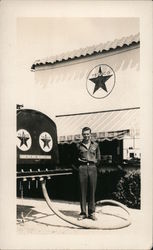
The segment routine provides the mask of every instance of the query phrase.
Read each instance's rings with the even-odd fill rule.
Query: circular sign
[[[17,146],[20,150],[25,151],[29,150],[32,144],[32,140],[30,134],[27,130],[23,129],[21,129],[17,131]]]
[[[39,137],[39,142],[40,146],[43,151],[48,152],[52,149],[53,145],[53,141],[51,135],[47,132],[42,132]]]
[[[102,64],[98,65],[91,70],[88,75],[86,85],[87,90],[90,95],[95,98],[104,98],[108,96],[112,91],[115,85],[115,74],[112,68],[109,66],[105,64]]]

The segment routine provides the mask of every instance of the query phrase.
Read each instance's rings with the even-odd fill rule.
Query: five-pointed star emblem
[[[98,76],[94,78],[90,78],[89,80],[93,82],[95,85],[93,92],[93,94],[100,88],[101,88],[105,91],[108,92],[105,83],[112,75],[103,75],[102,70],[101,72],[101,67],[99,67],[99,69]]]
[[[47,145],[48,149],[49,147],[50,149],[49,142],[52,140],[48,138],[47,137],[46,133],[44,138],[41,138],[41,139],[44,143],[43,147],[44,149]]]
[[[26,145],[24,146],[28,147],[27,142],[29,140],[29,136],[27,135],[25,135],[24,131],[23,131],[21,136],[19,136],[17,137],[21,140],[20,144],[20,148],[22,145]]]

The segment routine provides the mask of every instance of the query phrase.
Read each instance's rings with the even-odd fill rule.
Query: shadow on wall
[[[63,61],[57,64],[57,68],[44,70],[41,69],[41,71],[36,71],[35,76],[35,83],[40,85],[44,88],[48,86],[47,85],[56,83],[64,81],[75,81],[80,80],[84,78],[86,79],[89,73],[92,68],[99,64],[107,64],[111,66],[114,70],[116,72],[120,70],[124,72],[127,68],[134,69],[137,71],[139,70],[139,50],[137,49],[133,49],[135,50],[130,50],[123,53],[116,54],[111,56],[104,57],[100,59],[96,59],[96,56],[92,61],[89,57],[89,61],[85,61],[81,63],[78,63],[76,59],[72,61],[71,60],[71,64],[67,63],[68,64],[63,65]],[[108,52],[104,52],[103,54],[107,53]],[[86,60],[88,60],[87,57]]]

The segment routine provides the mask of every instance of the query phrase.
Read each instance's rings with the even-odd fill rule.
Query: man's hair
[[[87,127],[84,127],[82,130],[82,135],[83,133],[83,132],[89,130],[91,134],[91,128]]]

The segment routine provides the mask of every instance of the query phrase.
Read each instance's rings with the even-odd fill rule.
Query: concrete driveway
[[[62,220],[55,215],[50,209],[44,200],[28,199],[23,199],[17,198],[17,234],[22,235],[40,235],[41,238],[43,234],[44,235],[50,235],[53,237],[59,235],[59,240],[55,241],[55,248],[58,249],[148,249],[143,247],[143,244],[145,244],[145,235],[143,215],[141,210],[129,209],[131,217],[132,224],[130,226],[120,229],[108,230],[86,229],[81,228],[72,225]],[[115,217],[111,215],[102,215],[97,211],[100,211],[98,206],[96,209],[97,215],[101,216],[98,223],[103,223],[107,224],[112,227],[116,224],[117,226],[124,222],[120,217],[124,217],[127,215],[121,210],[116,207],[107,206],[103,208],[103,212],[115,214],[119,217]],[[54,201],[55,206],[63,213],[68,216],[70,216],[77,219],[80,211],[80,207],[78,202],[58,201]],[[68,240],[64,241],[64,245],[61,244],[62,236],[66,239],[71,236],[71,240],[74,237],[79,236],[78,240],[74,243]],[[21,220],[23,215],[24,220],[25,221]]]

